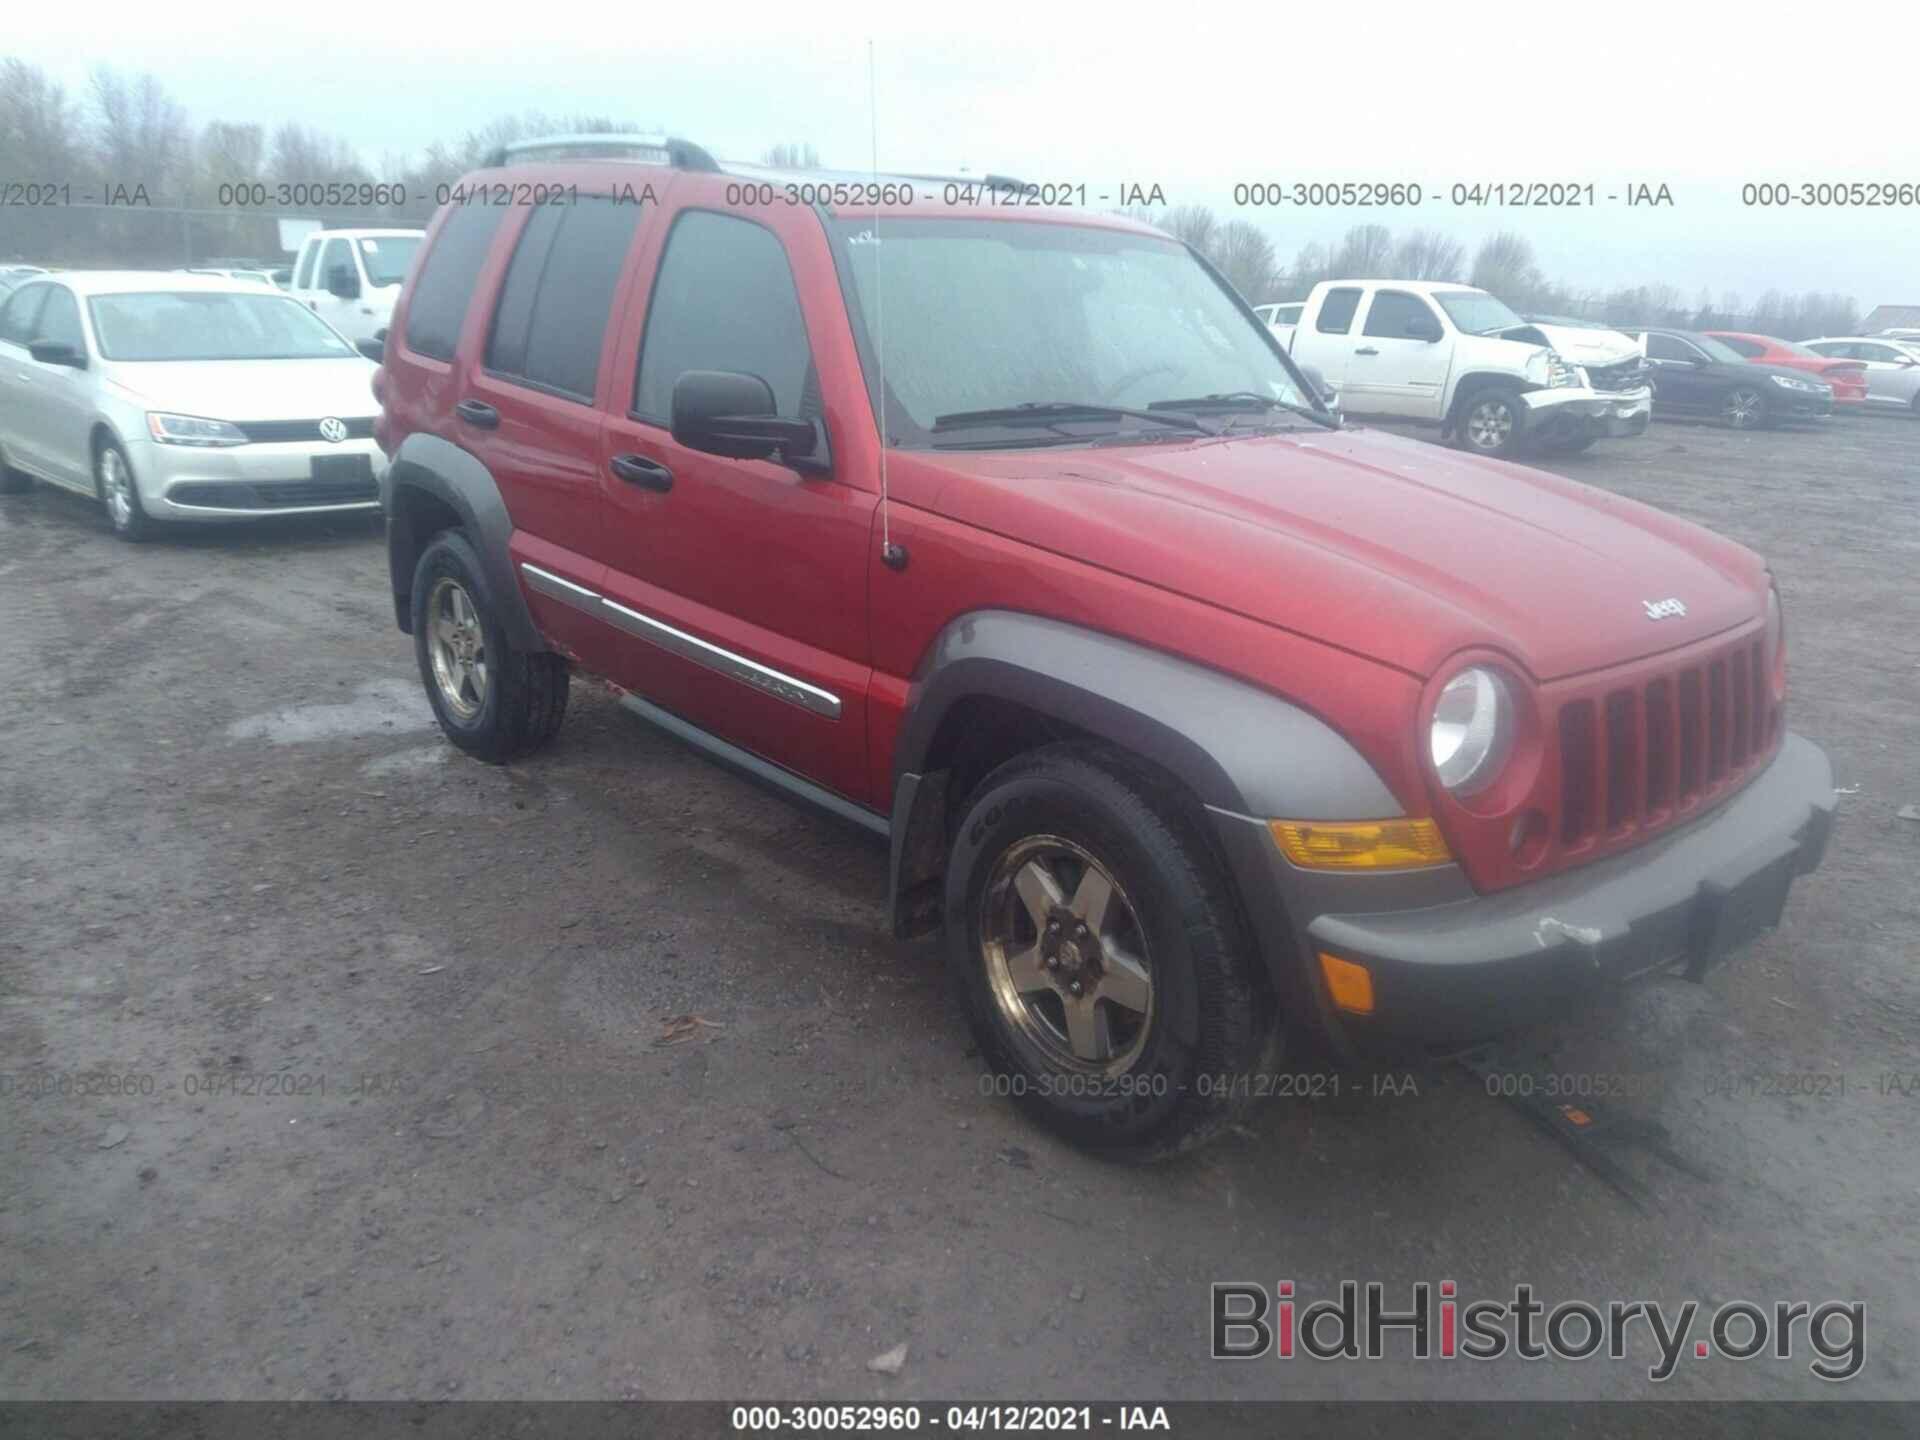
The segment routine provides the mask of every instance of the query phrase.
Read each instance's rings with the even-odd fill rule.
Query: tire
[[[477,554],[461,532],[444,531],[434,538],[421,555],[412,580],[412,623],[417,659],[425,689],[443,732],[453,744],[482,760],[500,765],[538,750],[553,738],[564,718],[569,689],[569,670],[564,657],[548,652],[526,653],[511,650],[492,604]]]
[[[1742,383],[1734,386],[1723,398],[1719,414],[1722,423],[1733,430],[1750,430],[1764,428],[1769,422],[1766,396],[1754,386]]]
[[[7,459],[4,448],[0,446],[0,494],[15,494],[27,492],[31,487],[31,477],[25,473],[12,468]]]
[[[1035,1120],[1078,1146],[1119,1159],[1153,1161],[1199,1144],[1231,1121],[1246,1090],[1227,1077],[1247,1074],[1276,1033],[1256,958],[1220,867],[1175,793],[1117,751],[1067,742],[1027,752],[987,775],[964,806],[950,849],[945,889],[947,951],[951,976],[997,1093],[1011,1095]]]
[[[1500,386],[1486,386],[1471,393],[1460,402],[1455,429],[1458,444],[1473,453],[1500,458],[1512,457],[1520,446],[1524,416],[1516,392]]]
[[[130,543],[139,543],[150,537],[152,525],[142,506],[136,481],[125,452],[117,440],[107,439],[96,443],[94,450],[94,474],[97,497],[103,506],[110,527],[117,538]]]

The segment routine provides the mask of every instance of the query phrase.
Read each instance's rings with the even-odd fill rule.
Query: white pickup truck
[[[339,229],[315,231],[307,236],[294,268],[289,292],[355,343],[383,338],[407,272],[425,236],[422,229]]]
[[[1482,454],[1508,456],[1530,441],[1561,452],[1583,449],[1601,436],[1642,434],[1650,420],[1652,395],[1641,353],[1627,337],[1607,330],[1580,331],[1579,359],[1561,353],[1549,336],[1487,292],[1461,284],[1388,280],[1343,280],[1318,283],[1310,294],[1287,347],[1297,360],[1315,365],[1341,394],[1347,414],[1433,423],[1463,446]]]

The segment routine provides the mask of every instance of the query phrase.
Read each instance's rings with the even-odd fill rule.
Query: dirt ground
[[[882,928],[885,854],[873,841],[711,767],[583,683],[553,750],[507,770],[468,761],[438,738],[387,595],[381,533],[365,523],[176,534],[137,550],[113,541],[90,506],[42,488],[0,504],[0,1395],[12,1398],[451,1397],[849,1398],[1620,1397],[1886,1398],[1920,1395],[1920,1100],[1881,1080],[1920,1074],[1920,824],[1896,812],[1920,801],[1920,424],[1871,417],[1757,436],[1666,424],[1553,467],[1699,520],[1768,554],[1787,600],[1795,726],[1829,749],[1844,799],[1826,868],[1796,886],[1783,927],[1701,987],[1661,980],[1596,1013],[1515,1041],[1545,1072],[1626,1076],[1637,1095],[1599,1108],[1661,1122],[1703,1179],[1629,1153],[1658,1203],[1644,1214],[1461,1069],[1420,1071],[1412,1093],[1256,1105],[1243,1132],[1183,1162],[1140,1172],[1066,1150],[986,1094],[929,944],[896,945]],[[1526,1281],[1545,1299],[1863,1300],[1866,1368],[1846,1387],[1823,1386],[1796,1360],[1687,1359],[1657,1387],[1643,1331],[1624,1362],[1415,1362],[1208,1361],[1209,1281],[1293,1279],[1304,1298],[1331,1296],[1345,1277],[1499,1297]],[[866,1362],[904,1340],[905,1368],[888,1378]],[[1788,1095],[1795,1074],[1845,1077]]]

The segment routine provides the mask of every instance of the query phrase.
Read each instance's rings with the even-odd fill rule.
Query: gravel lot
[[[1920,825],[1895,813],[1920,801],[1920,423],[1849,417],[1816,431],[1743,435],[1668,423],[1553,467],[1699,520],[1767,553],[1787,599],[1795,726],[1827,747],[1846,795],[1827,867],[1796,887],[1784,927],[1701,988],[1661,980],[1602,1013],[1515,1042],[1545,1072],[1625,1075],[1642,1093],[1601,1110],[1659,1120],[1704,1179],[1628,1153],[1659,1205],[1644,1215],[1461,1069],[1418,1073],[1416,1094],[1258,1105],[1245,1131],[1189,1160],[1145,1172],[1104,1165],[1055,1144],[981,1089],[931,944],[896,945],[882,929],[885,853],[869,839],[710,767],[582,683],[556,747],[526,765],[494,770],[457,755],[433,730],[406,639],[393,628],[379,530],[360,524],[173,535],[140,550],[117,545],[89,506],[45,488],[0,501],[0,1064],[0,1395],[14,1398],[439,1397],[1755,1397],[1836,1398],[1797,1360],[1686,1360],[1658,1387],[1644,1329],[1623,1363],[1415,1363],[1402,1340],[1382,1364],[1207,1360],[1208,1281],[1294,1279],[1304,1299],[1377,1278],[1403,1303],[1414,1281],[1456,1280],[1469,1299],[1531,1283],[1543,1299],[1864,1300],[1867,1362],[1845,1398],[1920,1395],[1920,1095],[1879,1094],[1877,1076],[1920,1076]],[[120,1076],[135,1093],[29,1095],[28,1076]],[[1768,1076],[1844,1075],[1846,1094],[1779,1094]],[[906,1340],[899,1376],[870,1373],[866,1361]]]

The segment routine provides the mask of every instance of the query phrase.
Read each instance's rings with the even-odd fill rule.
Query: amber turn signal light
[[[1318,957],[1331,1001],[1339,1010],[1360,1015],[1372,1015],[1374,1008],[1374,994],[1371,974],[1366,966],[1320,951]]]
[[[1269,823],[1276,842],[1289,861],[1303,868],[1339,870],[1403,869],[1445,864],[1452,856],[1436,823],[1431,819],[1394,819],[1362,822],[1335,822],[1274,820]]]

